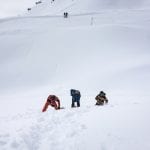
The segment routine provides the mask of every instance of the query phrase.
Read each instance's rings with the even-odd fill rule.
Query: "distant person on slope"
[[[95,98],[97,102],[96,101],[96,105],[104,105],[104,103],[108,103],[108,100],[105,93],[102,91],[100,91],[100,92]]]
[[[80,91],[73,89],[69,90],[71,91],[72,101],[71,107],[75,107],[75,101],[77,103],[77,107],[80,107],[80,98],[81,96]]]
[[[58,97],[54,95],[49,95],[44,106],[42,110],[42,112],[45,112],[47,109],[49,105],[53,107],[57,110],[60,109],[60,101]]]
[[[64,12],[64,18],[68,18],[68,12]]]

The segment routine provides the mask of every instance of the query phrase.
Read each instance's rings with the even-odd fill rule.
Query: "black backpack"
[[[70,92],[71,92],[71,96],[76,96],[74,95],[79,96],[80,96],[80,91],[73,89],[71,89]]]

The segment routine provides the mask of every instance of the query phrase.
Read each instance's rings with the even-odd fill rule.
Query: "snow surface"
[[[48,0],[43,1],[43,3],[33,8],[31,12],[26,13],[24,16],[1,19],[0,22],[0,150],[71,150],[149,150],[150,148],[150,120],[148,116],[150,114],[149,105],[150,96],[149,92],[150,86],[150,19],[150,9],[148,9],[148,1],[134,1],[131,6],[129,0],[126,1],[126,4],[122,1],[117,0],[110,4],[101,0],[99,1],[103,8],[98,10],[96,0],[85,11],[83,8],[92,1],[88,0],[83,0],[78,8],[79,1],[72,0],[67,0],[63,1],[59,0],[52,2]],[[55,94],[61,99],[61,104],[65,109],[57,111],[50,107],[47,112],[43,113],[41,111],[46,99],[49,94]],[[70,92],[71,87],[81,91],[81,107],[72,109]],[[101,107],[95,107],[95,97],[100,90],[104,90],[109,100],[109,104]],[[69,16],[67,19],[63,18],[63,11],[69,11]],[[48,10],[48,5],[52,9]]]
[[[27,11],[27,8],[34,7],[35,5],[35,1],[37,0],[0,0],[0,18],[3,18],[13,16],[18,16],[22,14],[24,14],[25,11]]]

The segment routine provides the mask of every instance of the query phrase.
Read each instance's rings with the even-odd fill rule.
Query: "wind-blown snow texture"
[[[63,1],[59,0],[53,2],[45,0],[23,16],[4,19],[0,19],[0,150],[71,150],[149,150],[150,146],[149,142],[150,138],[150,120],[148,116],[150,113],[149,106],[150,93],[149,95],[150,83],[150,41],[150,16],[149,1],[132,1],[115,0],[113,4],[109,1],[97,0],[93,1],[87,0],[67,0]],[[65,109],[57,111],[49,107],[48,112],[42,113],[41,111],[46,99],[49,94],[56,94],[61,100],[61,104]],[[80,108],[70,109],[71,101],[70,88],[80,89],[82,95]],[[95,96],[103,89],[107,94],[109,101],[108,105],[100,107],[95,107]],[[63,11],[69,11],[69,16],[67,19],[63,18]],[[98,2],[101,6],[99,8]]]

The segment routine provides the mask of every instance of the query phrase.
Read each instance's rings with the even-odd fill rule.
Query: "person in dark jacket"
[[[77,103],[77,107],[80,107],[80,99],[81,95],[79,90],[71,89],[70,92],[71,90],[72,102],[71,107],[75,107],[75,103]]]
[[[96,105],[104,105],[104,103],[108,103],[108,100],[106,96],[106,95],[107,94],[102,91],[100,91],[100,92],[95,98],[97,102],[96,101]]]
[[[60,109],[60,101],[58,97],[54,95],[49,95],[44,106],[42,110],[42,112],[45,112],[47,109],[49,105],[53,107],[57,110]]]

